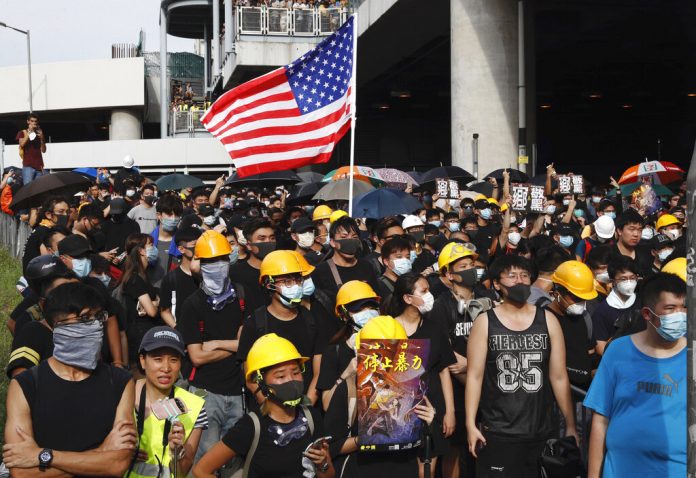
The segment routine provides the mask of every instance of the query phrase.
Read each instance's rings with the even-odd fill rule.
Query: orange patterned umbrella
[[[619,180],[619,184],[628,184],[640,181],[642,177],[651,176],[655,179],[654,183],[667,184],[678,181],[682,179],[685,171],[673,163],[665,161],[645,161],[629,168],[624,172]]]

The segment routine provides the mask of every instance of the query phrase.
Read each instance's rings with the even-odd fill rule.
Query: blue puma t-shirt
[[[643,354],[635,345],[629,335],[616,340],[608,347],[584,401],[584,405],[609,419],[606,441],[606,453],[602,477],[656,476],[665,477],[686,477],[687,437],[687,380],[686,347],[673,357],[659,359]]]

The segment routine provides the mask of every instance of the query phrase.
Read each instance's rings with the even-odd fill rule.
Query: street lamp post
[[[33,111],[33,91],[32,87],[31,64],[30,34],[30,30],[24,30],[10,26],[3,22],[0,22],[0,27],[11,29],[26,35],[27,43],[28,65],[29,96],[29,112],[32,113]]]

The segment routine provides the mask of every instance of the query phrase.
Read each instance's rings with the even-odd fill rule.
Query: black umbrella
[[[467,190],[479,193],[484,195],[487,197],[491,197],[493,193],[493,185],[487,181],[481,181],[468,187]]]
[[[447,166],[445,167],[438,167],[431,169],[420,175],[418,182],[422,185],[425,183],[432,182],[438,179],[454,179],[463,183],[468,183],[477,179],[470,173],[457,166]]]
[[[280,171],[265,173],[243,177],[243,178],[238,177],[237,173],[233,174],[225,183],[227,185],[239,187],[243,186],[272,187],[280,185],[292,185],[303,181],[295,172],[288,170],[285,171]]]
[[[306,171],[304,172],[297,172],[297,176],[301,178],[302,183],[314,183],[323,181],[324,176],[323,174],[311,171]]]
[[[494,178],[502,184],[503,178],[503,173],[506,169],[510,175],[510,182],[525,183],[529,182],[529,176],[525,173],[517,169],[507,168],[494,170],[487,175],[483,179]]]
[[[200,179],[194,176],[180,173],[173,173],[160,177],[155,183],[160,190],[179,190],[187,188],[193,188],[203,186],[204,182]]]
[[[287,206],[294,206],[311,202],[312,198],[325,184],[321,182],[314,182],[312,183],[299,183],[292,187],[289,197],[286,201]]]
[[[40,206],[46,197],[53,194],[57,194],[72,195],[76,193],[87,189],[93,181],[84,176],[73,172],[58,172],[40,176],[28,184],[19,189],[10,206],[12,209],[17,210]]]

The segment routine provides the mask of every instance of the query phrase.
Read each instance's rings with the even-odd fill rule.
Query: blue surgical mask
[[[415,250],[412,250],[411,249],[409,258],[412,264],[415,262],[418,256]]]
[[[303,286],[299,284],[295,284],[291,286],[284,286],[280,287],[280,299],[281,303],[287,307],[293,308],[299,305],[303,296]]]
[[[360,328],[364,327],[367,322],[373,318],[379,316],[379,311],[375,309],[365,309],[353,314],[351,314],[351,318],[354,323]]]
[[[105,287],[108,287],[111,281],[111,277],[108,274],[104,273],[105,274],[98,275],[97,278],[102,282]]]
[[[429,224],[435,225],[434,226],[439,228],[441,225],[441,221],[439,220],[431,220],[433,221],[429,221]]]
[[[448,223],[448,228],[450,232],[456,232],[460,231],[460,223],[458,222],[450,222],[452,223]]]
[[[604,212],[606,213],[604,214],[613,219],[616,219],[616,212],[612,211],[610,212]]]
[[[313,295],[315,291],[315,286],[311,277],[307,277],[306,279],[305,277],[302,287],[302,293],[303,297],[309,297]]]
[[[651,313],[660,319],[660,326],[655,328],[660,336],[667,341],[674,342],[685,335],[687,331],[687,312],[674,312],[670,314],[658,315],[651,310]]]
[[[409,258],[398,258],[393,260],[393,266],[392,270],[397,276],[401,276],[410,272],[411,272],[412,266],[411,262]]]
[[[571,247],[574,241],[572,236],[563,235],[565,236],[560,236],[559,242],[562,246],[567,248]]]
[[[579,217],[584,217],[584,210],[580,209],[575,209],[574,212],[575,217],[581,218]]]
[[[91,260],[88,258],[83,258],[79,259],[72,259],[73,271],[79,278],[87,277],[91,271]]]
[[[176,217],[177,218],[162,218],[161,223],[162,229],[167,232],[171,233],[175,231],[176,231],[177,228],[180,222],[180,218]]]
[[[490,208],[487,208],[480,210],[481,219],[488,220],[491,218],[492,214],[492,212]]]
[[[231,252],[229,255],[229,260],[230,264],[234,264],[238,261],[239,257],[239,246],[235,245],[232,248]]]
[[[156,247],[152,246],[146,249],[147,259],[149,264],[151,265],[156,263],[158,258],[158,250]]]

